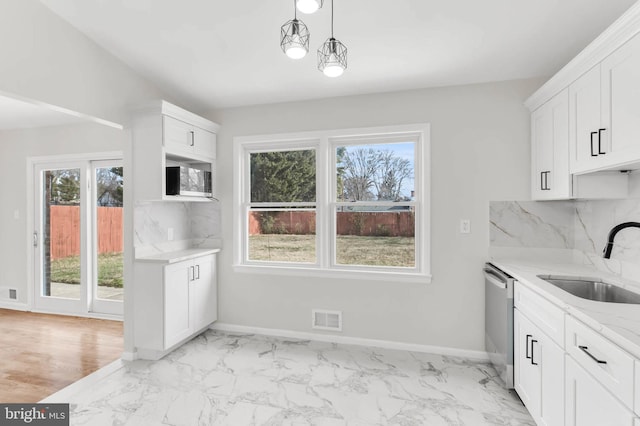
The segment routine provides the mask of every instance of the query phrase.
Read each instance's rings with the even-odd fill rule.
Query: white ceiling
[[[311,53],[301,60],[295,62],[284,55],[279,46],[279,28],[293,16],[293,0],[40,0],[48,7],[172,96],[189,102],[200,109],[217,108],[429,87],[515,79],[551,75],[557,71],[633,4],[631,0],[335,0],[335,36],[349,48],[348,69],[342,77],[329,79],[316,69],[316,50],[330,34],[330,1],[315,15],[298,15],[311,30]]]
[[[64,125],[82,123],[86,122],[87,120],[77,115],[63,112],[53,107],[15,99],[10,97],[0,95],[0,130],[8,130],[32,128]]]

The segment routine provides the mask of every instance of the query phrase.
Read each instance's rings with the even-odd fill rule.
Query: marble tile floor
[[[504,389],[491,366],[486,363],[445,356],[311,341],[293,340],[254,335],[229,334],[209,330],[159,361],[136,361],[126,363],[125,367],[102,379],[89,390],[71,397],[71,425],[107,425],[228,425],[232,426],[253,425],[430,425],[534,425],[533,421],[515,394]]]

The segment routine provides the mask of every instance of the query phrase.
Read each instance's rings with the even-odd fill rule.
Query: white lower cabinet
[[[536,291],[520,282],[516,282],[514,290],[514,380],[515,389],[537,425],[554,426],[640,426],[640,421],[634,412],[640,412],[640,361],[618,345],[544,297],[541,292]]]
[[[190,288],[189,284],[190,278],[189,268],[185,265],[185,261],[180,263],[168,265],[164,267],[164,298],[163,343],[160,349],[164,350],[174,345],[180,341],[186,338],[191,334],[190,306]]]
[[[194,278],[190,282],[190,302],[191,321],[194,330],[198,331],[214,322],[217,318],[217,297],[216,258],[215,254],[197,259],[194,263]]]
[[[635,415],[629,410],[573,359],[567,355],[565,372],[566,388],[566,398],[565,409],[567,426],[601,426],[605,425],[618,426],[633,426],[637,423]]]
[[[147,359],[159,359],[179,343],[193,336],[207,327],[217,319],[217,299],[216,254],[211,254],[173,263],[135,262],[135,288],[136,310],[134,318],[135,339],[139,358]]]
[[[517,308],[514,313],[514,375],[515,389],[532,416],[538,425],[556,426],[564,424],[564,351],[524,315]]]

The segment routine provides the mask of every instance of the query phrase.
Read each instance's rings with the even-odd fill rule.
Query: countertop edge
[[[624,313],[617,313],[605,312],[614,308],[596,305],[603,302],[594,302],[580,299],[551,285],[536,277],[533,272],[528,272],[523,268],[536,268],[531,264],[521,264],[513,260],[501,260],[495,259],[490,262],[513,277],[524,286],[560,308],[568,315],[583,323],[640,360],[640,330],[636,330],[639,318],[630,317],[626,318]],[[586,276],[602,276],[606,275],[586,265],[553,265],[539,265],[540,273],[544,274],[549,269],[555,267],[580,269],[587,272]],[[631,305],[635,308],[628,306],[624,310],[640,311],[640,305]],[[607,317],[611,322],[604,320],[603,316]],[[632,334],[633,339],[624,334]],[[614,322],[623,322],[618,325]],[[529,274],[534,274],[532,279]]]
[[[200,249],[196,248],[191,248],[172,252],[168,252],[145,257],[136,258],[134,262],[152,263],[169,264],[176,263],[220,252],[221,248],[204,248]]]

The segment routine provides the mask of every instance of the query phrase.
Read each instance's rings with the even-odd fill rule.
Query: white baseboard
[[[22,311],[28,311],[28,305],[24,303],[17,302],[4,300],[0,300],[0,308],[2,309],[6,309]]]
[[[71,397],[85,391],[89,391],[101,380],[114,373],[124,367],[123,361],[119,359],[88,375],[40,401],[40,403],[68,403],[71,399]]]
[[[221,323],[216,322],[209,328],[216,330],[249,334],[255,334],[271,336],[345,344],[363,346],[368,346],[381,348],[407,351],[459,357],[481,361],[488,361],[489,358],[486,352],[436,346],[406,343],[393,341],[372,339],[344,336],[312,333],[278,329],[273,329]]]
[[[137,352],[128,352],[126,351],[122,353],[121,358],[122,360],[127,361],[134,361],[138,359],[138,355]]]

